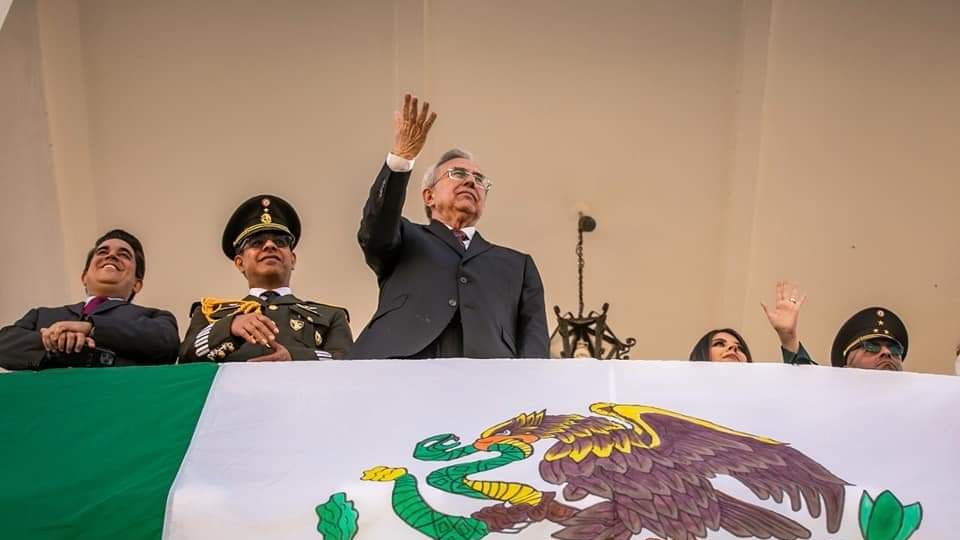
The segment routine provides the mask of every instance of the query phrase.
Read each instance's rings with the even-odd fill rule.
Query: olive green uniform
[[[276,323],[279,329],[276,341],[288,349],[293,360],[343,359],[353,342],[349,322],[349,316],[345,309],[309,301],[303,301],[291,294],[264,300],[256,296],[247,296],[242,300],[259,303],[262,313]],[[218,362],[239,362],[270,354],[274,351],[263,345],[253,345],[238,337],[232,335],[230,330],[234,317],[241,314],[240,301],[219,303],[216,309],[207,316],[202,309],[194,310],[189,328],[180,349],[180,363],[212,360]]]
[[[845,367],[847,354],[865,340],[878,339],[889,340],[898,344],[902,347],[903,351],[901,360],[905,360],[908,349],[909,339],[906,327],[900,317],[890,310],[884,307],[875,306],[861,310],[849,318],[837,333],[831,349],[831,364],[835,367]],[[796,354],[781,347],[783,361],[788,364],[804,365],[817,364],[801,344]]]
[[[782,347],[781,346],[781,351],[784,363],[798,365],[817,365],[817,362],[814,361],[804,347],[800,342],[798,352],[793,352],[789,351]]]

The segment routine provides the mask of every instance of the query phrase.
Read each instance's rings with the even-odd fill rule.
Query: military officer
[[[867,369],[902,371],[902,364],[906,357],[909,343],[907,331],[903,321],[894,313],[885,307],[870,307],[857,312],[842,326],[834,340],[831,352],[832,365],[836,367],[851,367]]]
[[[905,359],[909,342],[905,325],[895,313],[884,307],[871,307],[859,311],[846,321],[836,335],[831,350],[831,362],[834,367],[846,367],[898,371],[902,371],[902,364]],[[772,309],[763,304],[761,306],[781,342],[781,350],[784,362],[790,364],[816,364],[800,342],[798,327],[799,311],[806,298],[793,283],[782,281],[777,284],[777,301]]]
[[[204,298],[194,306],[189,328],[180,348],[180,362],[211,360],[219,362],[312,360],[344,357],[352,344],[348,313],[345,309],[297,298],[289,286],[297,258],[294,250],[300,237],[301,227],[299,218],[293,207],[281,198],[271,195],[259,195],[244,202],[231,216],[223,233],[222,250],[248,282],[249,294],[241,299]]]

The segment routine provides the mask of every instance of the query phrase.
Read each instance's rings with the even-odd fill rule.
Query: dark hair
[[[738,332],[729,328],[715,329],[708,332],[697,342],[690,354],[689,361],[710,361],[710,353],[711,343],[715,335],[719,333],[726,333],[735,337],[740,343],[740,348],[746,356],[747,362],[752,363],[752,355],[746,342]]]
[[[88,252],[84,268],[85,273],[88,270],[96,249],[104,242],[111,239],[118,239],[123,241],[130,245],[134,252],[135,264],[135,278],[142,280],[145,274],[145,257],[142,245],[136,237],[126,231],[119,229],[115,229],[108,232],[96,240],[92,249]]]

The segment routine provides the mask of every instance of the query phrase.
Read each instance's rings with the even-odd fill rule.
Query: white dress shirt
[[[389,153],[386,159],[387,166],[394,172],[411,172],[414,166],[415,160],[408,160],[399,156]]]
[[[255,288],[251,288],[249,291],[249,295],[263,298],[261,297],[264,293],[269,291],[271,289]],[[292,289],[289,287],[281,287],[273,290],[273,292],[276,292],[279,296],[292,295]]]

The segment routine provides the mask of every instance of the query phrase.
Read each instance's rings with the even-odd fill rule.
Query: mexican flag
[[[636,361],[459,359],[418,361],[343,361],[54,370],[0,375],[0,539],[445,539],[666,539],[798,538],[858,540],[954,539],[960,520],[960,378],[809,366]]]

